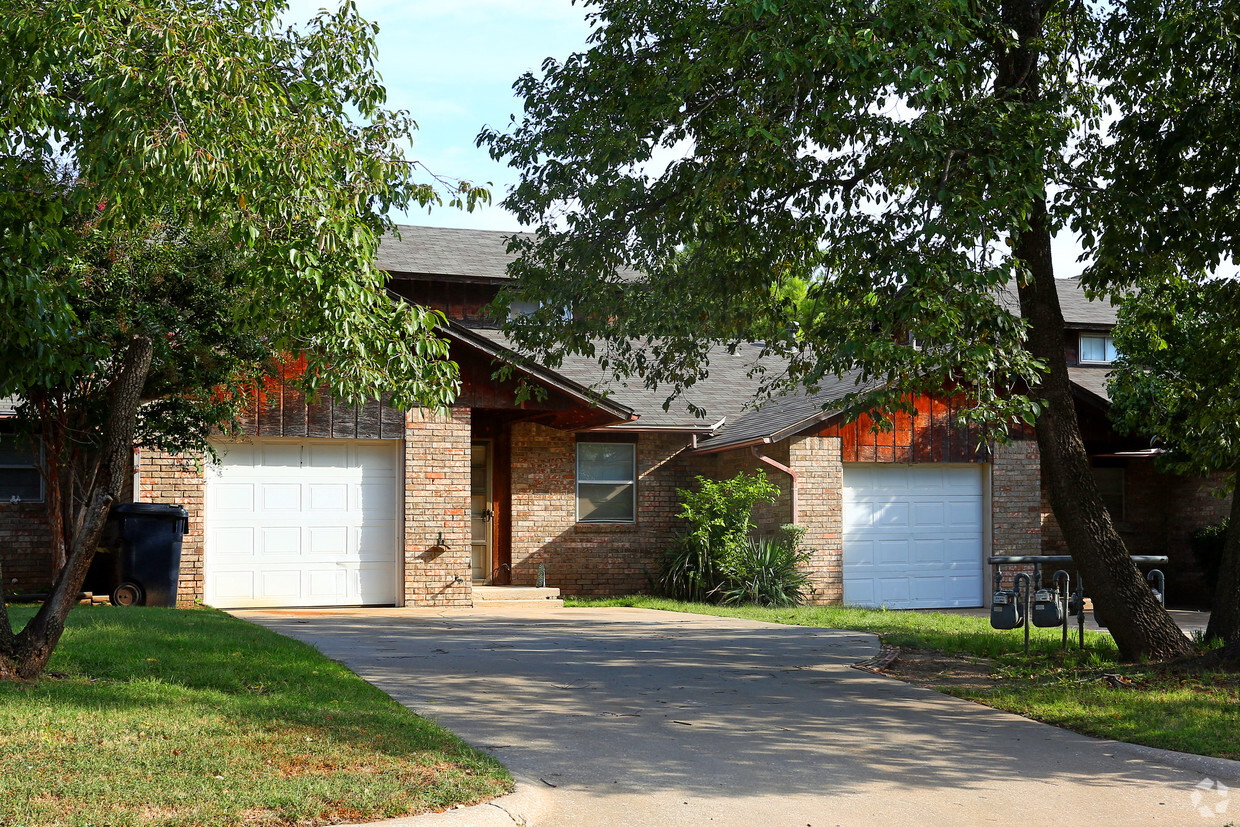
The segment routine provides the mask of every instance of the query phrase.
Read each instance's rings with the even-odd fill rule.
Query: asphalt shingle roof
[[[1111,371],[1111,367],[1093,367],[1077,366],[1068,368],[1069,379],[1074,384],[1103,400],[1109,401],[1110,397],[1107,388],[1107,378]]]
[[[641,418],[633,425],[648,428],[681,428],[708,429],[724,418],[729,423],[737,421],[753,404],[761,378],[748,375],[759,361],[760,345],[744,345],[733,355],[722,346],[712,350],[707,376],[687,389],[663,410],[669,392],[662,388],[648,389],[640,379],[617,380],[601,367],[595,358],[576,355],[566,357],[555,372],[576,383],[606,395],[608,399],[635,411]],[[509,338],[498,330],[479,329],[471,331],[510,351],[520,352]],[[705,417],[697,417],[689,409],[690,404],[707,410]]]
[[[394,273],[492,279],[508,279],[507,266],[514,257],[507,252],[507,240],[517,233],[511,232],[398,225],[399,238],[390,234],[381,240],[376,263],[381,269]]]
[[[570,356],[552,372],[580,386],[604,394],[607,399],[638,414],[638,421],[624,427],[708,430],[722,420],[724,424],[701,443],[702,448],[733,446],[770,438],[781,439],[839,411],[834,403],[860,388],[858,373],[824,381],[818,393],[781,396],[755,407],[761,376],[751,374],[758,361],[759,345],[745,345],[732,355],[723,346],[712,351],[707,376],[672,400],[665,411],[666,390],[646,388],[640,379],[615,380],[592,357]],[[379,248],[378,265],[392,273],[453,278],[507,280],[507,267],[513,258],[505,249],[512,232],[471,230],[400,225],[400,238],[386,237]],[[1066,327],[1103,328],[1115,325],[1116,309],[1107,299],[1089,301],[1077,278],[1056,280]],[[1071,381],[1102,399],[1106,399],[1106,368],[1072,368]],[[497,330],[472,330],[505,350],[515,351],[511,341]],[[1014,313],[1020,312],[1013,281],[1000,292],[1000,300]],[[689,409],[690,404],[706,410],[705,417],[696,417]],[[773,360],[767,363],[768,371],[780,368]]]
[[[1056,279],[1057,290],[1065,325],[1070,328],[1077,327],[1113,327],[1117,321],[1116,308],[1108,298],[1090,300],[1086,295],[1079,278]],[[1000,298],[1001,304],[1015,314],[1019,314],[1019,304],[1016,293],[1015,281],[1007,283],[1001,293]]]

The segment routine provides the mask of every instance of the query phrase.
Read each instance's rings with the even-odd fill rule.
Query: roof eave
[[[602,395],[571,380],[543,366],[530,363],[520,364],[512,352],[462,326],[449,321],[442,329],[449,337],[465,343],[497,359],[505,362],[535,379],[570,395],[578,398],[622,420],[629,422],[637,420],[638,416],[634,410],[618,403],[612,402]]]

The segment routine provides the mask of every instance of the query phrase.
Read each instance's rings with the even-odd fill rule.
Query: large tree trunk
[[[0,680],[33,680],[43,672],[64,630],[66,617],[75,602],[105,526],[109,508],[119,494],[123,483],[127,459],[131,455],[138,408],[152,358],[152,345],[149,339],[138,336],[129,343],[112,386],[111,403],[102,443],[100,471],[77,519],[65,522],[67,564],[60,570],[49,597],[22,631],[16,635],[12,633],[6,610],[0,613]]]
[[[1228,528],[1221,557],[1211,614],[1205,635],[1207,640],[1221,640],[1229,644],[1240,642],[1240,491],[1233,490]],[[1240,482],[1240,471],[1236,478]]]
[[[1047,365],[1048,371],[1034,391],[1045,405],[1036,427],[1042,466],[1053,511],[1093,600],[1103,609],[1119,651],[1127,659],[1173,659],[1189,652],[1189,643],[1164,608],[1156,600],[1111,522],[1089,465],[1073,401],[1064,350],[1064,324],[1054,278],[1049,220],[1044,196],[1031,202],[1027,228],[1014,239],[1017,257],[1028,269],[1027,282],[1019,287],[1020,309],[1029,326],[1028,349]],[[1041,100],[1038,45],[1043,34],[1042,15],[1048,4],[1027,0],[1004,0],[1003,11],[1004,24],[1017,34],[1019,46],[999,54],[995,94],[1034,106]]]

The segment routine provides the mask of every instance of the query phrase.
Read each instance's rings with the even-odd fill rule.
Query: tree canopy
[[[52,451],[45,472],[58,573],[51,596],[21,634],[12,633],[0,600],[0,677],[30,678],[40,673],[59,637],[112,503],[118,497],[133,441],[199,452],[211,430],[231,420],[230,389],[251,374],[263,353],[303,355],[305,388],[353,404],[385,393],[396,406],[445,407],[455,396],[459,378],[436,331],[440,314],[390,298],[374,262],[379,238],[394,228],[387,212],[443,201],[468,207],[489,195],[465,183],[437,179],[405,156],[414,124],[407,113],[385,109],[385,91],[375,67],[375,25],[361,18],[353,1],[302,26],[282,28],[280,0],[9,0],[0,16],[0,316],[0,394],[23,400],[19,413]]]
[[[1235,146],[1210,102],[1235,104],[1234,77],[1200,86],[1205,73],[1224,69],[1210,61],[1235,49],[1234,3],[1194,1],[1085,3],[859,0],[712,3],[704,0],[599,0],[585,4],[594,27],[588,49],[517,80],[525,114],[506,129],[485,129],[478,140],[521,171],[520,182],[503,203],[535,232],[516,241],[518,292],[551,308],[574,307],[571,319],[547,311],[511,321],[511,333],[523,345],[552,362],[570,352],[594,354],[614,370],[677,391],[708,369],[709,338],[738,340],[751,317],[787,318],[789,305],[770,287],[789,274],[813,273],[811,295],[817,314],[801,334],[765,343],[785,366],[767,377],[766,391],[815,385],[825,375],[855,371],[884,381],[878,391],[853,398],[853,410],[895,406],[908,391],[936,391],[949,381],[969,395],[971,416],[1000,438],[1017,422],[1035,423],[1051,504],[1097,601],[1120,614],[1114,636],[1126,656],[1176,656],[1185,650],[1184,638],[1148,594],[1101,502],[1081,439],[1063,352],[1063,325],[1051,255],[1052,236],[1074,228],[1099,262],[1089,283],[1109,291],[1137,279],[1146,261],[1125,246],[1138,230],[1167,244],[1177,228],[1203,228],[1212,213],[1234,217],[1238,190],[1202,191],[1199,199],[1173,201],[1188,185],[1184,175],[1209,166],[1193,148]],[[1125,159],[1155,152],[1169,117],[1188,138],[1153,187],[1143,187]],[[1184,111],[1192,109],[1215,124],[1198,144]],[[1192,218],[1150,227],[1141,217],[1180,211]],[[1200,61],[1182,81],[1169,62],[1192,54]],[[1190,46],[1175,40],[1205,20],[1210,34]],[[1020,308],[1001,300],[1014,283]]]
[[[1117,424],[1135,432],[1152,436],[1167,452],[1160,464],[1181,473],[1198,474],[1226,473],[1230,476],[1232,495],[1231,513],[1206,637],[1240,643],[1240,497],[1235,496],[1236,471],[1240,468],[1240,303],[1240,284],[1233,280],[1209,279],[1189,273],[1176,273],[1157,280],[1151,278],[1123,304],[1114,334],[1120,356],[1110,382]]]

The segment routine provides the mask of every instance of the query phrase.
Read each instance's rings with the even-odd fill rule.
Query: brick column
[[[406,606],[472,606],[472,584],[470,534],[470,473],[471,418],[469,409],[454,407],[448,415],[440,416],[416,410],[408,413],[404,432],[403,597]]]
[[[191,607],[202,602],[204,594],[203,559],[204,545],[204,508],[205,478],[203,473],[204,457],[197,455],[174,455],[151,449],[144,449],[134,454],[138,463],[139,487],[136,500],[140,502],[173,504],[183,506],[189,513],[188,532],[183,538],[177,602],[179,607]]]
[[[1036,440],[1027,439],[996,446],[992,466],[991,489],[991,510],[992,530],[990,555],[1036,555],[1045,553],[1042,547],[1042,511],[1040,455]],[[1005,586],[1010,584],[1015,573],[1020,570],[1032,570],[1032,566],[1022,567],[1005,567]],[[987,605],[991,589],[991,567],[985,566]]]
[[[789,465],[798,474],[799,524],[806,529],[803,541],[805,547],[814,551],[808,569],[815,592],[812,601],[816,604],[841,604],[843,599],[842,554],[842,505],[843,467],[841,459],[841,442],[839,437],[792,437],[789,442]]]

